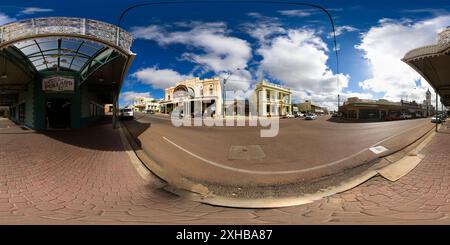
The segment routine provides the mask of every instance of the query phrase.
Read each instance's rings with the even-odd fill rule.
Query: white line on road
[[[275,171],[259,171],[243,169],[231,167],[226,165],[209,160],[194,153],[178,145],[164,136],[162,138],[174,146],[188,154],[204,162],[217,167],[232,171],[244,173],[257,174],[261,175],[286,174],[290,174],[301,173],[310,171],[324,168],[332,166],[356,156],[367,150],[372,147],[374,147],[394,137],[404,133],[409,130],[424,126],[419,124],[419,126],[412,128],[407,129],[397,134],[388,137],[380,141],[369,147],[348,156],[342,159],[318,166],[304,169],[297,170]]]

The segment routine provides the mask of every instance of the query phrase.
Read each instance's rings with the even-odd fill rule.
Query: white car
[[[289,118],[294,118],[296,117],[292,114],[286,114],[286,116],[284,117]]]
[[[133,110],[129,108],[124,108],[126,109],[121,109],[119,115],[120,118],[127,119],[133,119],[134,117],[134,112]]]
[[[431,118],[431,122],[434,123],[442,123],[442,121],[440,117],[438,116],[434,116]]]
[[[411,114],[403,113],[400,115],[400,119],[411,119],[412,117],[412,115]]]
[[[317,116],[314,114],[308,114],[307,116],[306,114],[305,120],[313,120],[317,119]]]

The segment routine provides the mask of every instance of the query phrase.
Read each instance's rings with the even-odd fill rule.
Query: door
[[[69,99],[46,99],[46,129],[63,129],[71,127],[71,104]]]

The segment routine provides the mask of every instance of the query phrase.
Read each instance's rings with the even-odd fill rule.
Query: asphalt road
[[[128,121],[126,123],[132,134],[138,137],[142,147],[154,161],[167,171],[200,181],[230,184],[256,183],[255,180],[270,184],[281,183],[288,179],[284,175],[302,174],[304,179],[309,170],[317,170],[325,166],[338,166],[351,159],[362,160],[359,156],[364,152],[368,158],[368,148],[380,145],[385,141],[396,137],[400,139],[405,138],[405,132],[413,132],[430,126],[430,119],[420,119],[400,121],[364,123],[341,123],[329,121],[330,117],[324,115],[313,121],[308,121],[300,119],[280,119],[280,128],[279,133],[276,137],[268,138],[260,138],[261,127],[174,127],[169,118],[156,115],[136,114],[136,120]]]

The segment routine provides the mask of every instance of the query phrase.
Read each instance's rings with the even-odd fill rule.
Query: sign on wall
[[[58,76],[54,77],[44,78],[42,84],[42,90],[45,91],[63,92],[66,91],[74,91],[75,83],[73,78],[61,77]]]

